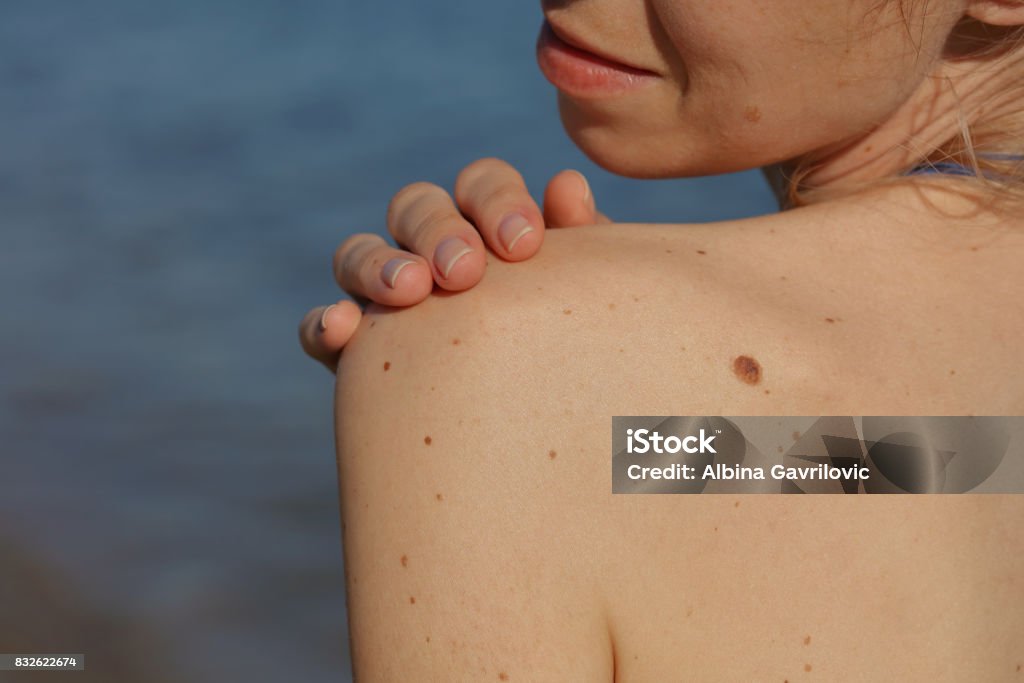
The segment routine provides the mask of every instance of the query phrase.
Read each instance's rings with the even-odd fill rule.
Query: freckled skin
[[[570,315],[572,313],[571,309],[566,309],[562,312],[566,315]]]
[[[811,636],[809,635],[808,635],[804,638],[804,642],[803,640],[805,646],[810,644],[811,640]]]
[[[436,495],[436,500],[439,502],[443,501],[444,498],[443,495],[444,494],[438,493]]]
[[[805,664],[804,667],[805,672],[809,672],[813,669],[812,668],[811,664],[807,663],[809,664]]]
[[[505,681],[509,680],[509,678],[507,674],[503,672],[502,671],[499,675],[499,680]]]
[[[751,385],[755,385],[760,382],[762,372],[760,364],[754,358],[747,356],[738,356],[733,363],[733,370],[735,375],[743,382]]]

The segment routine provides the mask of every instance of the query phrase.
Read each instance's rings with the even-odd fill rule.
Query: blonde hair
[[[997,112],[981,120],[968,122],[961,108],[958,112],[959,128],[957,134],[894,175],[843,188],[805,187],[802,181],[817,168],[829,151],[822,151],[818,157],[803,157],[784,179],[782,198],[786,209],[820,202],[844,194],[878,186],[907,182],[906,172],[919,166],[935,168],[942,164],[956,164],[973,170],[973,175],[960,175],[970,189],[981,191],[995,203],[1015,205],[1024,203],[1024,62],[1019,61],[1010,67],[1022,69],[1020,77],[1011,81],[1007,95],[1023,104],[1015,110]],[[1024,50],[1024,26],[1004,27],[991,27],[971,19],[963,19],[952,32],[947,45],[956,43],[956,51],[949,59],[969,59],[995,62]],[[906,0],[896,0],[906,20]],[[985,38],[977,38],[978,33],[984,34]],[[950,81],[949,87],[956,93]]]

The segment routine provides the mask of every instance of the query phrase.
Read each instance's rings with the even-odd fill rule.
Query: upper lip
[[[557,25],[550,17],[546,17],[546,21],[552,32],[561,40],[570,46],[584,52],[590,53],[602,59],[615,64],[624,66],[635,71],[653,74],[657,73],[643,67],[623,61],[620,57],[610,55],[597,48],[592,47],[584,40],[562,26]]]

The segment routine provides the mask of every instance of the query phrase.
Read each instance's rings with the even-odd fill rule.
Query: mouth
[[[566,93],[586,97],[606,96],[634,89],[653,82],[660,75],[655,72],[622,62],[615,58],[597,51],[562,29],[557,29],[548,21],[544,21],[537,44],[537,55],[538,63],[545,77],[556,87]]]

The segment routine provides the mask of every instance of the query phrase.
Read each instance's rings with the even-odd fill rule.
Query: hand
[[[461,171],[456,181],[454,201],[442,187],[422,182],[406,186],[391,199],[387,215],[387,230],[401,248],[392,247],[375,233],[360,233],[347,238],[334,255],[334,273],[341,288],[355,299],[400,307],[411,306],[424,300],[436,285],[453,292],[471,288],[482,279],[485,266],[484,245],[506,261],[520,261],[532,257],[540,248],[546,227],[568,227],[611,222],[597,210],[586,178],[575,170],[564,170],[552,178],[545,189],[543,213],[530,196],[521,175],[508,163],[490,157],[474,162]],[[340,352],[356,329],[361,318],[361,308],[353,301],[343,300],[334,305],[316,308],[308,312],[298,328],[304,352],[335,372]]]

